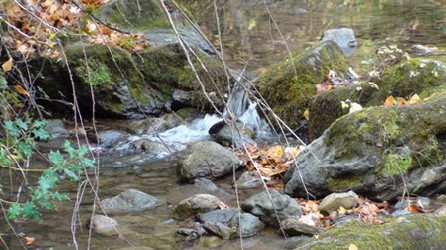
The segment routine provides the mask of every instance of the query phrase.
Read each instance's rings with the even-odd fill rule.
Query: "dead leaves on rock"
[[[299,154],[301,150],[297,147],[284,147],[279,145],[264,149],[260,149],[251,145],[247,145],[247,152],[241,153],[241,157],[248,169],[250,171],[255,169],[259,171],[262,176],[270,185],[280,187],[284,186],[273,180],[277,178],[281,179],[281,177],[288,169],[294,161],[295,157]]]
[[[416,94],[415,94],[408,100],[407,100],[401,97],[395,97],[391,95],[387,97],[383,104],[383,105],[387,107],[400,106],[408,105],[412,104],[416,104],[422,102],[421,98]]]

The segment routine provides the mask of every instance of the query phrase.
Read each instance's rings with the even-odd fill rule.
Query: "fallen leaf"
[[[303,115],[306,120],[309,120],[310,116],[309,109],[308,108],[304,111]]]
[[[2,68],[4,72],[12,71],[11,70],[13,65],[13,61],[12,58],[9,58],[9,60],[2,64]]]
[[[409,101],[409,104],[414,104],[419,103],[421,102],[421,98],[416,94],[414,94]]]
[[[348,248],[348,250],[358,250],[358,247],[354,244],[350,244]]]
[[[25,238],[24,236],[25,244],[26,245],[31,245],[35,242],[35,238],[34,237],[30,237],[26,236]]]
[[[387,107],[393,107],[396,101],[395,98],[391,95],[387,97],[383,105]]]
[[[29,96],[29,93],[20,85],[18,84],[14,86],[14,87],[18,93],[23,94],[21,95]]]

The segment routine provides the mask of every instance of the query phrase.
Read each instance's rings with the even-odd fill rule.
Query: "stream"
[[[324,30],[341,27],[351,27],[355,32],[359,45],[355,53],[351,58],[352,64],[360,66],[360,71],[369,69],[367,62],[378,46],[386,44],[396,44],[402,48],[409,48],[411,45],[421,43],[428,46],[436,46],[439,50],[446,49],[446,1],[409,0],[389,1],[384,0],[342,1],[328,0],[282,1],[230,0],[225,2],[219,12],[225,57],[231,67],[241,69],[245,68],[260,73],[264,71],[267,66],[284,59],[287,55],[286,44],[292,52],[301,50],[317,42]],[[58,212],[44,213],[42,222],[24,221],[13,225],[15,233],[35,238],[36,249],[74,249],[74,238],[80,249],[87,249],[88,244],[93,249],[240,249],[240,240],[221,240],[216,237],[203,237],[197,245],[191,247],[175,238],[175,233],[180,227],[191,226],[174,220],[169,216],[173,209],[169,204],[176,204],[189,196],[203,192],[203,187],[199,185],[179,185],[176,176],[176,159],[165,154],[158,155],[132,154],[125,153],[129,148],[129,142],[139,139],[146,139],[156,141],[161,139],[175,152],[183,150],[189,143],[199,140],[209,140],[208,129],[222,118],[215,115],[208,115],[188,124],[184,124],[157,135],[147,134],[140,136],[130,136],[112,150],[103,149],[99,151],[100,167],[100,182],[99,197],[104,198],[111,197],[129,188],[140,190],[156,197],[159,203],[155,209],[133,214],[112,216],[118,221],[121,237],[110,237],[94,234],[89,240],[89,233],[85,226],[85,220],[90,217],[94,196],[90,189],[86,189],[79,210],[79,219],[76,223],[76,236],[71,233],[71,222],[74,204],[77,195],[78,183],[63,182],[59,192],[67,192],[71,198],[71,202],[60,202]],[[278,231],[269,229],[259,235],[241,240],[245,249],[293,249],[293,243],[285,241]],[[190,6],[204,10],[195,14],[202,29],[218,47],[218,31],[212,1],[196,1]],[[231,185],[232,176],[215,182],[219,189],[211,193],[230,206],[236,206],[237,202]],[[0,236],[11,249],[21,249],[22,245],[8,224],[1,224],[0,229]],[[0,180],[12,200],[17,187],[9,184],[9,174],[2,170]],[[263,128],[254,112],[255,108],[252,106],[240,116],[247,122],[251,122]],[[109,121],[97,121],[103,130],[126,126],[127,121]],[[43,152],[56,149],[62,141],[56,141],[41,146]],[[240,194],[241,200],[260,190],[244,190]],[[37,158],[33,164],[44,169],[45,164]],[[281,39],[273,23],[276,22],[285,41]],[[273,15],[275,21],[268,15],[268,11]]]

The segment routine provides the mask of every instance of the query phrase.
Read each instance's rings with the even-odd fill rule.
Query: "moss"
[[[414,166],[411,154],[404,153],[404,154],[389,153],[385,153],[383,159],[383,163],[384,161],[383,167],[379,168],[380,174],[380,175],[387,176],[394,176],[406,173],[408,170]]]
[[[382,225],[375,225],[357,221],[350,221],[334,227],[319,234],[318,240],[310,239],[296,249],[348,249],[351,243],[355,245],[360,249],[442,249],[446,242],[446,238],[443,233],[446,228],[446,217],[434,215],[418,214],[395,218]]]
[[[82,59],[78,59],[77,64],[78,65],[74,70],[76,74],[82,81],[86,83],[90,83],[94,86],[99,85],[110,83],[111,79],[110,73],[107,67],[102,63],[97,60],[93,59],[88,60],[86,65]]]
[[[359,186],[364,182],[364,178],[360,176],[351,176],[350,178],[338,179],[330,177],[326,180],[329,189],[335,192],[341,192],[350,190],[354,188],[355,187]]]
[[[303,55],[294,56],[292,60],[288,59],[283,63],[270,67],[258,80],[259,91],[265,98],[267,102],[271,105],[275,112],[287,122],[293,126],[298,125],[298,119],[301,118],[310,98],[316,94],[316,89],[315,85],[323,82],[325,75],[331,70],[341,73],[345,72],[348,66],[345,57],[336,45],[330,42],[326,42],[318,45]]]

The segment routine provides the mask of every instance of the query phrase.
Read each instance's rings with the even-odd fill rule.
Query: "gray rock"
[[[297,219],[293,218],[290,218],[282,222],[282,227],[285,233],[289,236],[309,235],[313,235],[321,233],[321,229],[315,226],[309,225],[305,223],[301,222]]]
[[[208,194],[198,194],[190,197],[186,199],[181,201],[175,209],[173,215],[174,218],[178,219],[183,220],[189,217],[200,213],[204,213],[215,210],[220,209],[222,202],[216,197],[212,195]]]
[[[219,188],[211,180],[204,178],[199,178],[194,180],[194,185],[201,190],[214,191],[218,190]]]
[[[95,215],[87,221],[87,229],[91,228],[93,232],[107,236],[118,235],[119,233],[116,227],[119,223],[114,219],[110,217],[103,215]]]
[[[189,228],[180,228],[179,230],[178,228],[177,234],[183,236],[184,239],[182,240],[189,241],[193,241],[201,237],[198,230]]]
[[[112,130],[108,130],[104,131],[97,132],[98,142],[102,147],[110,147],[112,146],[124,138],[126,134],[120,131]]]
[[[70,133],[69,132],[65,127],[63,121],[59,119],[49,119],[45,121],[47,122],[46,129],[49,133],[50,132],[53,137],[68,137]]]
[[[151,154],[163,156],[166,156],[171,154],[168,149],[165,145],[159,142],[152,141],[144,139],[138,139],[140,140],[133,141],[131,144],[130,148],[134,150],[141,151]]]
[[[259,217],[261,221],[267,224],[279,227],[279,221],[277,220],[283,221],[289,218],[298,218],[303,214],[300,207],[295,200],[287,195],[283,194],[276,190],[272,189],[268,191],[270,192],[271,198],[268,194],[267,190],[261,192],[252,196],[242,203],[241,207],[244,211],[252,214]]]
[[[341,206],[345,209],[350,209],[356,206],[359,197],[358,197],[354,192],[350,191],[346,193],[333,193],[325,197],[321,202],[319,206],[320,211],[325,214],[327,215],[331,213],[332,211],[336,211]]]
[[[243,148],[243,145],[257,145],[251,137],[255,134],[240,123],[236,123],[236,127],[231,124],[225,124],[221,130],[216,134],[215,140],[219,143],[225,146],[232,147],[240,149]]]
[[[236,169],[241,166],[241,162],[234,153],[217,143],[209,141],[196,142],[186,150],[180,160],[178,166],[178,172],[180,181],[191,181],[197,178],[205,177],[213,179],[221,177],[232,172],[234,168]]]
[[[261,178],[256,171],[244,171],[237,180],[234,185],[237,186],[238,189],[246,189],[255,188],[263,186],[263,182],[262,182]]]
[[[119,214],[124,213],[139,212],[156,207],[157,203],[157,199],[154,197],[146,193],[133,189],[129,189],[113,197],[105,199],[101,201],[101,208],[108,214]]]
[[[238,209],[232,208],[231,209],[217,210],[209,212],[204,214],[200,214],[196,216],[199,221],[203,223],[205,228],[215,234],[224,239],[229,239],[237,237],[249,237],[254,235],[263,230],[264,224],[256,217],[251,214],[242,212],[241,213]]]
[[[348,28],[341,28],[337,29],[331,29],[324,32],[322,37],[322,41],[326,41],[330,40],[335,42],[342,50],[345,55],[349,56],[354,52],[354,48],[358,47],[357,46],[357,43],[353,30]]]
[[[445,205],[441,207],[435,211],[435,213],[442,216],[446,216],[446,205]]]

